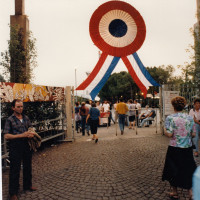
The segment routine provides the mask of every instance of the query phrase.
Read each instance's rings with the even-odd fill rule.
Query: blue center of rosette
[[[117,37],[124,37],[122,36],[126,35],[128,29],[126,24],[123,20],[119,19],[114,19],[114,21],[113,19],[109,25],[109,31],[112,36]]]

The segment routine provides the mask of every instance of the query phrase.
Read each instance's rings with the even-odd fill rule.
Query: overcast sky
[[[38,55],[38,66],[34,72],[36,77],[34,81],[35,84],[54,86],[66,86],[75,84],[75,67],[77,71],[78,86],[86,77],[85,71],[92,71],[98,60],[98,49],[93,43],[89,34],[89,24],[90,18],[93,13],[106,0],[25,0],[25,12],[29,17],[30,25],[30,29],[37,40],[36,44]],[[193,38],[189,30],[196,22],[196,0],[124,0],[135,7],[143,17],[146,24],[147,34],[143,45],[138,51],[140,58],[145,66],[155,66],[172,64],[173,66],[182,65],[189,60],[189,54],[185,51],[189,44],[193,44]],[[14,15],[14,0],[0,0],[0,52],[7,50],[7,41],[9,38],[9,25],[10,15]],[[127,69],[121,61],[114,71],[116,72]]]

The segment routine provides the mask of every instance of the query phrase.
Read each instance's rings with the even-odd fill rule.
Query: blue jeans
[[[120,130],[123,131],[124,130],[125,122],[125,114],[118,114],[118,118]]]
[[[88,123],[86,123],[86,128],[88,133],[90,130],[90,124]]]
[[[196,128],[196,134],[194,138],[193,137],[193,142],[196,148],[196,149],[193,150],[196,152],[200,151],[199,150],[199,137],[200,129],[200,125],[199,124],[195,124]]]
[[[141,126],[142,128],[144,124],[146,121],[148,126],[149,125],[149,121],[154,120],[153,118],[149,117],[148,117],[144,119],[143,120],[141,124]]]
[[[76,130],[78,133],[78,128],[80,127],[81,121],[82,120],[78,120],[77,122],[76,120]]]
[[[85,130],[86,120],[86,116],[81,116],[81,120],[82,130],[82,135],[85,135]]]

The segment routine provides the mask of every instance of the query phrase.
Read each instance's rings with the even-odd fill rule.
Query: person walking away
[[[77,133],[79,133],[79,130],[81,122],[81,117],[79,113],[79,108],[80,110],[79,104],[77,101],[75,104],[75,115],[76,129]]]
[[[109,110],[110,114],[110,122],[112,120],[115,125],[115,120],[113,118],[112,109],[113,111],[113,106],[114,106],[112,102],[109,102],[110,108],[110,112]]]
[[[117,105],[116,110],[118,114],[118,116],[119,126],[121,131],[121,135],[125,134],[124,133],[125,119],[125,115],[128,110],[128,108],[126,104],[124,103],[122,98],[120,98],[119,103]]]
[[[136,100],[134,100],[134,104],[136,105],[136,110],[137,108],[136,113],[136,125],[139,126],[139,116],[141,112],[141,104]]]
[[[118,102],[117,100],[113,106],[114,108],[115,122],[117,122],[118,116],[116,109]]]
[[[28,131],[29,128],[32,127],[31,123],[28,117],[29,116],[24,115],[23,112],[23,103],[22,101],[18,99],[14,99],[12,103],[11,104],[13,112],[13,113],[6,121],[5,126],[3,131],[4,137],[5,139],[9,141],[9,158],[10,162],[9,185],[9,190],[10,200],[16,200],[19,198],[17,197],[19,190],[19,181],[20,175],[21,161],[23,164],[23,190],[35,191],[37,189],[36,188],[32,186],[32,152],[28,143],[28,139],[34,137],[34,132]]]
[[[135,110],[136,106],[137,105],[133,104],[133,100],[131,99],[130,98],[128,106],[129,112],[129,129],[134,129],[135,121]]]
[[[183,113],[182,112],[186,104],[185,98],[179,96],[172,99],[171,103],[174,108],[175,114],[172,114],[167,117],[165,123],[165,135],[169,137],[170,139],[165,161],[162,177],[163,182],[165,180],[169,181],[172,190],[169,194],[169,197],[173,199],[178,199],[177,186],[183,189],[187,189],[189,194],[190,199],[192,199],[192,177],[194,172],[196,168],[196,164],[194,160],[193,154],[192,143],[192,139],[195,135],[195,123],[192,117],[187,114]]]
[[[82,132],[83,137],[84,135],[85,137],[85,132],[86,118],[89,111],[88,108],[85,107],[85,102],[82,102],[81,106],[79,110],[79,113],[81,117]]]
[[[89,111],[88,115],[86,119],[86,123],[87,123],[89,118],[90,118],[90,120],[91,134],[93,135],[92,139],[96,141],[94,142],[97,143],[98,141],[97,133],[98,125],[100,125],[100,111],[96,108],[96,104],[94,103],[92,103],[92,106],[90,110]]]
[[[85,106],[87,109],[87,116],[89,112],[89,109],[90,111],[92,101],[86,101]],[[87,122],[86,124],[86,128],[88,136],[91,134],[89,134],[90,128],[90,126]]]
[[[129,128],[129,110],[128,110],[125,115],[125,126],[126,124]],[[126,102],[127,107],[129,107],[129,101]]]
[[[199,155],[198,150],[199,152],[199,142],[200,126],[200,99],[198,98],[199,99],[195,99],[194,102],[194,108],[190,110],[189,115],[193,117],[195,123],[196,129],[196,133],[195,138],[193,138],[194,143],[195,147],[194,152],[194,156],[198,157]]]

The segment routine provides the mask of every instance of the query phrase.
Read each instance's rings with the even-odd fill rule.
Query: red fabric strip
[[[99,72],[106,59],[108,55],[107,53],[102,52],[101,57],[100,57],[98,62],[93,70],[87,78],[87,79],[80,84],[76,89],[77,90],[83,90],[88,87],[88,86],[93,80]]]
[[[146,98],[147,93],[147,89],[146,88],[140,80],[134,70],[133,67],[129,61],[127,57],[122,57],[122,59],[128,70],[131,76],[137,85],[144,94],[144,98]]]

